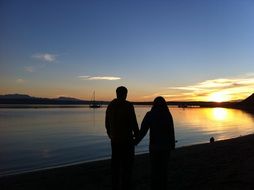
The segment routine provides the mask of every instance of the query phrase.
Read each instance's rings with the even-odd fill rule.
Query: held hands
[[[179,141],[175,140],[175,142],[171,144],[171,145],[170,149],[173,150],[175,150],[175,144]]]
[[[138,138],[134,138],[134,142],[133,140],[135,146],[137,146],[139,144],[140,140]]]

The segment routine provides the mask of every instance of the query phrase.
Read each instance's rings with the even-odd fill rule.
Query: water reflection
[[[42,157],[45,158],[49,158],[50,157],[50,153],[49,149],[43,149],[42,152]]]
[[[107,136],[104,124],[106,107],[100,109],[78,108],[20,109],[0,109],[0,175],[13,172],[9,170],[18,171],[27,170],[76,162],[104,158],[110,155],[110,142]],[[184,109],[173,107],[169,107],[174,119],[176,138],[178,140],[177,147],[205,142],[209,142],[211,136],[218,140],[249,134],[254,132],[254,116],[240,110],[221,108],[188,108]],[[146,113],[152,107],[148,106],[135,106],[136,115],[139,125],[140,125]],[[144,152],[148,151],[148,134],[145,139],[137,147],[136,152]]]
[[[215,108],[211,110],[212,114],[212,117],[216,120],[222,121],[230,118],[228,118],[229,116],[228,109],[222,108]]]
[[[188,108],[184,109],[174,108],[170,108],[174,119],[176,135],[178,142],[177,147],[182,146],[188,144],[194,144],[198,143],[209,142],[210,137],[214,136],[216,140],[221,140],[239,136],[249,134],[254,132],[253,121],[253,116],[241,110],[224,108]],[[195,138],[195,142],[193,141]]]

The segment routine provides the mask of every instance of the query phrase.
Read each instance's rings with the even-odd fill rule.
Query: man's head
[[[127,98],[127,93],[128,91],[126,87],[122,86],[121,86],[117,88],[116,91],[117,99],[124,100]]]

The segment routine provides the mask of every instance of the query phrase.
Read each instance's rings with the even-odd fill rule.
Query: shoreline
[[[111,156],[106,156],[104,157],[87,160],[72,162],[68,162],[60,164],[52,165],[53,166],[48,166],[26,170],[24,169],[19,171],[5,172],[5,174],[0,173],[0,180],[1,182],[1,178],[16,176],[24,175],[32,173],[43,172],[49,170],[57,170],[57,169],[69,167],[87,164],[92,164],[97,162],[102,161],[110,160]],[[176,149],[185,148],[187,147],[200,145],[209,143],[208,142],[208,140],[206,141],[198,142],[181,146],[180,147],[176,147]],[[149,154],[149,150],[147,148],[147,151],[145,151],[135,152],[135,157],[137,157],[143,155]],[[239,137],[234,137],[227,139],[222,139],[217,141],[221,141],[233,139],[238,138],[243,136],[238,136]],[[245,134],[247,135],[242,135],[245,136],[251,135],[249,134]]]
[[[34,173],[41,172],[49,170],[53,170],[61,168],[70,167],[80,165],[87,164],[95,162],[102,161],[110,159],[110,157],[102,157],[104,158],[100,158],[91,160],[81,161],[66,163],[58,165],[49,166],[36,169],[27,170],[19,171],[14,171],[13,173],[9,173],[5,174],[4,175],[0,174],[0,181],[1,179],[2,178],[16,176],[30,174],[30,173]]]
[[[178,148],[172,152],[169,164],[169,188],[176,189],[199,188],[203,189],[254,189],[253,172],[254,174],[254,134],[244,136],[231,139],[223,140],[212,143],[207,143],[187,146]],[[0,189],[75,189],[111,189],[110,159],[84,163],[38,171],[2,177],[0,179]],[[135,165],[133,171],[133,186],[136,189],[149,189],[149,154],[142,154],[135,157]]]

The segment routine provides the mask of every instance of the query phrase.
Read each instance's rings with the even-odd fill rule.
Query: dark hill
[[[254,92],[253,94],[241,102],[241,104],[246,105],[254,105]]]
[[[242,109],[243,109],[252,113],[254,113],[254,92],[253,94],[242,101],[236,104],[236,107]]]
[[[82,100],[75,98],[69,97],[65,97],[61,96],[61,97],[56,98],[56,100],[70,101],[82,101]]]
[[[34,98],[30,96],[25,94],[7,94],[5,95],[0,95],[0,99],[29,99]]]
[[[5,95],[0,95],[0,104],[45,104],[62,105],[81,104],[89,104],[90,102],[91,101],[76,99],[77,98],[68,97],[50,98],[31,97],[31,96],[23,94],[9,94]]]

